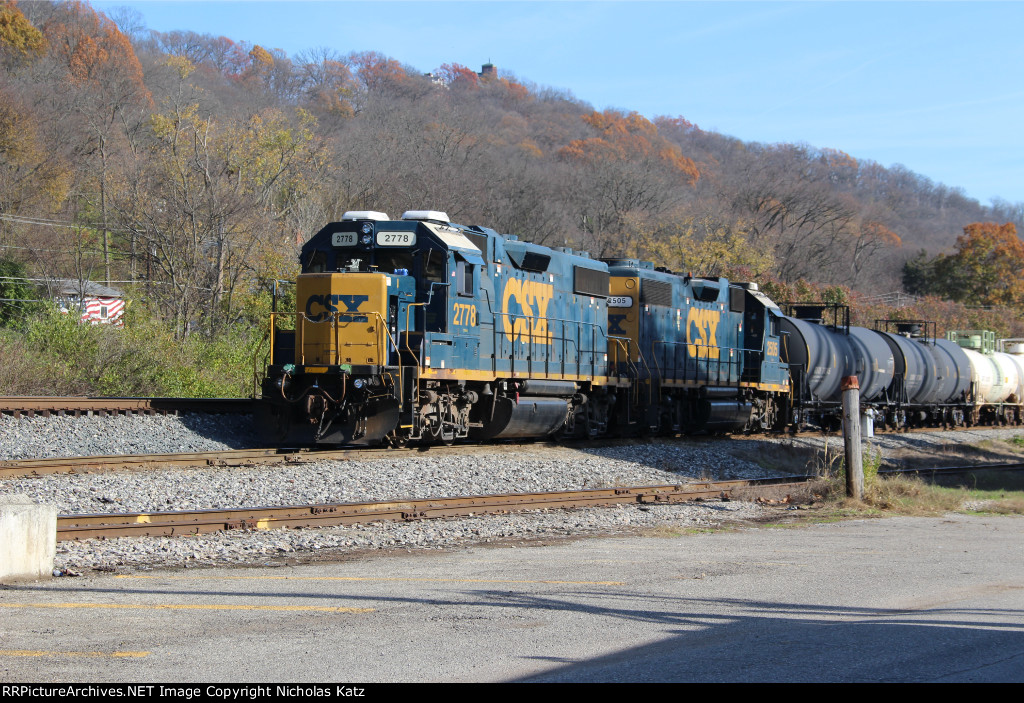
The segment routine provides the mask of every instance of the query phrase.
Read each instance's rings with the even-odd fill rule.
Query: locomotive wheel
[[[384,438],[384,444],[393,448],[403,448],[407,446],[409,441],[409,436],[403,433],[401,435],[397,430],[393,430]]]

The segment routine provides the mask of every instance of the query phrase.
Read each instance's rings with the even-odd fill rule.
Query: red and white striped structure
[[[106,297],[86,298],[81,317],[81,321],[97,324],[113,324],[119,326],[123,325],[122,317],[125,305],[125,301],[119,298]]]
[[[123,314],[125,307],[125,300],[121,291],[88,281],[57,280],[53,287],[54,297],[63,312],[70,314],[80,312],[81,323],[100,324],[110,324],[123,327]]]

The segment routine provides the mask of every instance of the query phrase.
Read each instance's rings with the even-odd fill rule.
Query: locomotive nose
[[[387,360],[386,327],[388,275],[383,273],[325,273],[300,276],[297,289],[297,298],[300,308],[297,345],[302,352],[305,364],[379,366]]]

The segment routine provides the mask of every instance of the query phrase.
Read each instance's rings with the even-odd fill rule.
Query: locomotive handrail
[[[294,313],[271,312],[271,355],[273,351],[274,331],[276,331],[275,318],[282,316],[295,316],[297,336],[296,340],[297,360],[300,365],[305,365],[304,329],[306,324],[323,324],[330,323],[334,332],[334,344],[331,353],[333,358],[328,361],[327,365],[340,365],[340,351],[342,347],[340,336],[341,321],[339,316],[347,314],[339,311],[328,313],[324,319],[313,319],[300,310]],[[377,334],[375,342],[357,343],[347,342],[344,346],[358,346],[375,347],[377,356],[381,361],[381,366],[387,366],[387,359],[381,348],[385,337],[396,350],[400,349],[399,344],[391,334],[383,315],[378,311],[374,310],[358,313],[365,316],[373,316]]]
[[[532,373],[532,366],[535,341],[533,331],[535,320],[545,320],[549,323],[548,334],[552,341],[560,341],[562,345],[561,375],[565,376],[565,343],[572,344],[577,356],[576,368],[578,374],[582,373],[582,353],[596,354],[599,350],[593,338],[596,330],[608,342],[609,338],[599,322],[592,322],[552,317],[543,317],[532,315],[518,315],[514,313],[496,310],[492,307],[490,298],[486,289],[484,298],[487,303],[488,312],[495,318],[508,317],[514,331],[514,323],[517,318],[527,321],[527,339],[525,343],[529,352],[526,360],[528,372]],[[581,328],[590,328],[592,349],[583,350],[577,341],[564,334],[566,322],[575,327],[578,338]],[[498,339],[505,334],[498,329],[498,325],[493,323],[492,334],[494,338],[493,345],[495,352],[494,364],[497,360]],[[563,334],[556,336],[552,333],[549,324],[553,322],[562,323]],[[510,373],[514,372],[515,358],[514,352],[510,359]],[[550,360],[545,360],[545,373],[550,374]],[[590,364],[592,375],[595,364],[593,359]],[[491,370],[497,374],[496,366]]]
[[[640,375],[637,366],[633,361],[629,352],[629,348],[631,344],[636,348],[637,356],[642,363],[647,374],[647,378],[651,378],[650,369],[637,341],[627,337],[608,336],[609,341],[615,343],[617,347],[624,347],[626,368],[632,372],[631,378],[631,390],[633,394],[634,402],[639,402],[640,386]],[[617,370],[619,362],[617,349],[614,361],[610,361],[609,364],[614,364]],[[650,389],[648,384],[649,397],[649,401],[654,400],[650,395]],[[625,341],[625,345],[621,344]]]
[[[383,333],[383,337],[387,338],[391,345],[386,352],[389,352],[392,346],[396,351],[399,349],[398,344],[388,328],[387,323],[382,314],[378,311],[374,310],[372,313],[380,323],[380,328]],[[385,366],[390,365],[386,363],[388,356],[386,353],[379,353],[379,357],[382,361],[381,366]],[[399,367],[401,367],[401,358],[399,354],[398,363]]]
[[[582,355],[588,353],[592,355],[601,353],[595,340],[595,333],[600,335],[605,341],[606,348],[613,338],[608,335],[600,322],[590,322],[566,318],[544,317],[533,315],[521,315],[494,309],[488,289],[480,289],[487,306],[487,312],[495,319],[492,323],[492,343],[495,353],[492,362],[492,372],[498,373],[496,366],[497,360],[498,340],[505,332],[499,331],[498,318],[508,318],[513,330],[516,318],[528,321],[527,327],[526,342],[528,352],[526,361],[528,372],[532,373],[535,340],[533,332],[535,320],[546,320],[549,324],[549,334],[552,341],[561,342],[562,352],[560,365],[561,375],[565,375],[566,344],[571,344],[577,358],[576,364],[577,374],[582,373]],[[582,349],[578,341],[564,334],[566,322],[574,327],[579,338],[582,328],[590,328],[592,349]],[[563,334],[555,336],[551,331],[550,323],[562,323]],[[516,359],[513,346],[513,354],[509,357],[510,365],[509,373],[514,373]],[[550,358],[545,363],[545,374],[550,374]],[[595,360],[590,361],[591,374],[594,376]]]
[[[707,362],[709,381],[711,375],[710,368],[713,360],[710,354],[702,357],[700,349],[713,349],[718,352],[718,356],[714,358],[716,382],[721,382],[721,371],[723,363],[727,365],[727,370],[731,372],[733,365],[737,365],[737,379],[735,383],[738,388],[741,384],[742,358],[742,353],[752,353],[756,354],[764,353],[760,350],[737,347],[721,347],[712,345],[681,341],[677,342],[665,340],[652,340],[652,351],[654,358],[654,362],[661,378],[665,378],[658,360],[658,353],[653,353],[656,344],[678,346],[682,345],[696,347],[697,355],[687,355],[694,363],[694,370],[695,374],[693,380],[698,380],[699,362],[702,358]],[[685,363],[682,368],[683,376],[682,380],[687,380],[687,372],[689,365]],[[723,361],[722,353],[729,351],[729,360]],[[676,371],[678,368],[674,363],[670,370]],[[733,360],[734,352],[738,352]],[[731,381],[726,381],[726,384],[731,384]]]

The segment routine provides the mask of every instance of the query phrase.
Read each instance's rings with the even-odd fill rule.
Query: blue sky
[[[1024,2],[376,2],[182,1],[92,2],[102,12],[124,5],[139,10],[147,27],[162,31],[185,29],[243,40],[295,54],[310,48],[328,47],[343,53],[373,49],[426,72],[453,61],[478,70],[487,60],[526,81],[569,91],[598,109],[613,107],[654,115],[682,116],[700,126],[751,142],[800,142],[837,149],[890,166],[898,163],[937,182],[960,187],[986,205],[992,197],[1024,203]]]

